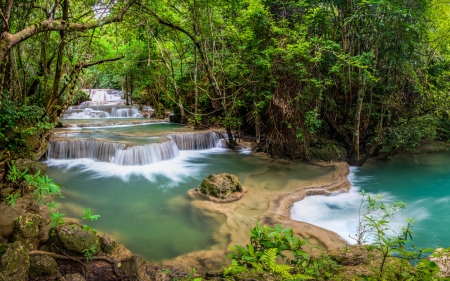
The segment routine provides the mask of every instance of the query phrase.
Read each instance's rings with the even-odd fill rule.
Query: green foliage
[[[374,274],[369,280],[385,280],[394,278],[398,280],[433,280],[439,272],[439,267],[433,262],[425,259],[436,250],[432,248],[421,249],[411,245],[412,241],[412,226],[415,222],[415,219],[407,219],[406,226],[402,227],[400,234],[396,232],[390,224],[390,220],[400,211],[406,209],[406,204],[402,202],[395,202],[391,205],[382,202],[382,195],[374,197],[362,191],[360,195],[364,198],[361,200],[359,222],[356,235],[350,237],[355,240],[358,244],[369,244],[368,249],[370,251],[377,250],[381,255],[381,260],[378,267],[373,268]],[[410,267],[409,262],[419,261],[419,264],[414,271],[404,269]],[[395,259],[397,263],[388,262],[389,259]],[[398,264],[407,263],[399,267]]]
[[[0,103],[0,147],[1,147],[9,151],[10,157],[15,158],[25,157],[29,155],[33,148],[26,144],[26,138],[32,135],[38,134],[41,130],[49,130],[54,127],[49,121],[48,117],[44,117],[44,109],[35,105],[21,105],[9,100],[2,100]]]
[[[101,216],[99,215],[94,215],[90,209],[90,208],[84,210],[84,214],[83,219],[90,219],[92,221],[96,220]]]
[[[11,181],[12,183],[18,185],[20,181],[24,178],[27,173],[28,170],[26,169],[25,171],[21,172],[18,170],[17,169],[14,163],[14,161],[11,161],[11,169],[8,173],[7,178],[7,180]]]
[[[40,176],[40,170],[34,175],[30,175],[26,174],[24,177],[28,185],[34,188],[32,195],[34,200],[40,204],[44,204],[44,200],[47,195],[51,196],[58,195],[62,198],[61,189],[60,185],[57,184],[51,179],[47,176]]]
[[[83,250],[82,252],[85,257],[87,262],[91,261],[95,256],[95,255],[97,252],[96,248],[97,246],[95,243],[88,248]]]
[[[63,224],[64,223],[64,219],[63,218],[65,215],[65,213],[59,213],[59,211],[55,211],[57,212],[50,213],[52,220],[52,228],[59,224]]]
[[[13,208],[15,207],[16,200],[17,201],[20,197],[21,195],[20,192],[15,192],[10,194],[5,198],[4,203]]]
[[[259,272],[270,272],[283,278],[304,280],[309,279],[323,280],[330,276],[337,268],[337,264],[324,255],[319,258],[312,258],[309,253],[305,251],[304,246],[309,249],[316,248],[320,250],[318,247],[312,247],[307,239],[303,240],[294,236],[292,229],[287,228],[283,229],[279,224],[274,228],[263,226],[257,223],[257,226],[252,229],[250,233],[250,237],[251,243],[243,247],[237,245],[231,248],[232,253],[227,256],[232,259],[231,265],[224,270],[224,274],[235,274],[251,270]],[[280,264],[276,263],[277,256],[286,261],[286,264]],[[292,259],[287,258],[287,253],[293,257]]]
[[[401,118],[392,125],[388,130],[385,137],[382,142],[383,151],[389,154],[392,154],[400,150],[407,150],[412,152],[416,152],[416,147],[423,142],[434,140],[437,136],[437,127],[439,123],[436,117],[429,115],[410,118],[412,119]]]

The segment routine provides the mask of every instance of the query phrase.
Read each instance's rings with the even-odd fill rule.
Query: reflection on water
[[[447,234],[450,230],[450,206],[448,202],[450,198],[450,152],[440,152],[401,158],[386,162],[379,162],[359,168],[352,168],[349,179],[353,186],[348,193],[330,197],[320,196],[309,196],[302,201],[296,203],[292,209],[292,218],[318,225],[336,232],[350,242],[355,242],[348,237],[356,232],[358,218],[358,209],[361,199],[358,191],[363,190],[372,194],[382,194],[387,201],[402,201],[407,203],[407,209],[399,213],[393,221],[394,228],[399,229],[404,225],[407,218],[416,218],[417,224],[413,226],[414,236],[414,244],[420,247],[430,246],[435,247],[439,246],[446,247],[450,246]]]
[[[220,218],[207,216],[191,206],[191,200],[185,195],[188,190],[197,186],[210,174],[226,172],[236,174],[249,191],[242,200],[243,204],[235,212],[253,221],[268,207],[261,202],[267,202],[274,192],[287,190],[306,185],[319,178],[330,178],[333,168],[294,163],[274,162],[251,155],[246,155],[223,149],[216,148],[202,151],[180,151],[179,157],[170,160],[149,165],[137,166],[120,166],[109,163],[102,163],[87,159],[65,160],[49,160],[48,175],[63,186],[63,193],[67,198],[59,200],[63,203],[59,211],[67,214],[67,216],[81,218],[83,208],[90,208],[96,214],[102,215],[99,220],[87,223],[98,231],[110,233],[134,253],[139,254],[149,260],[156,261],[173,257],[200,249],[208,249],[216,243],[213,235],[221,223]]]

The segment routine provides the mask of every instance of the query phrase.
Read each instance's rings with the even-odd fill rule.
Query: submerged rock
[[[232,174],[224,173],[219,174],[212,174],[203,180],[202,184],[197,188],[197,191],[202,194],[209,196],[212,201],[217,201],[213,199],[216,198],[221,202],[228,202],[237,200],[241,198],[244,192],[244,190],[237,176]]]
[[[50,230],[49,237],[51,248],[53,252],[59,253],[59,249],[69,251],[69,253],[81,254],[83,250],[88,249],[93,245],[100,245],[96,235],[93,231],[83,229],[83,226],[77,223],[65,223],[67,224],[58,225]]]
[[[54,258],[47,255],[39,255],[37,256],[32,256],[30,260],[30,266],[29,273],[30,277],[48,277],[48,278],[56,276],[57,272],[57,264]]]
[[[38,238],[39,234],[39,225],[42,219],[39,215],[29,213],[25,213],[25,214],[18,217],[14,220],[13,235],[13,241],[20,241],[26,246],[28,250],[33,250],[39,242]]]
[[[0,253],[2,253],[0,260],[0,280],[5,281],[24,281],[28,279],[27,276],[30,263],[29,258],[28,251],[24,245],[18,241],[11,244],[0,244]]]

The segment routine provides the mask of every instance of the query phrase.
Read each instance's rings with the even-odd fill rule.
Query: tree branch
[[[128,10],[137,0],[130,0],[126,6],[117,14],[113,15],[101,20],[85,23],[70,23],[63,20],[56,20],[48,19],[44,20],[37,24],[28,27],[14,34],[10,34],[9,32],[3,32],[2,37],[0,40],[0,61],[3,61],[5,53],[14,46],[23,41],[31,37],[40,33],[52,31],[65,31],[69,32],[80,31],[85,31],[112,23],[122,21],[124,15]],[[8,18],[6,14],[5,13],[5,18]]]

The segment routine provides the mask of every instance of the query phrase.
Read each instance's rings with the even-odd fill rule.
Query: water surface
[[[185,195],[188,190],[198,186],[205,177],[212,173],[226,172],[236,174],[249,190],[249,200],[263,195],[267,203],[273,192],[293,189],[319,178],[331,177],[334,168],[274,161],[223,149],[216,148],[202,151],[180,151],[180,156],[174,159],[144,166],[119,166],[114,164],[94,161],[89,159],[65,160],[50,160],[47,175],[63,186],[63,193],[67,198],[59,200],[62,204],[59,210],[71,217],[82,218],[84,208],[90,208],[96,214],[100,214],[101,218],[97,221],[86,223],[99,231],[111,234],[134,253],[139,254],[148,260],[155,261],[166,259],[197,250],[207,249],[216,244],[213,234],[219,227],[221,220],[201,213],[190,205],[191,200]],[[254,206],[250,204],[236,211],[247,216],[255,216],[256,221],[264,206]]]
[[[408,156],[385,162],[378,162],[358,168],[352,168],[348,179],[353,185],[348,193],[330,197],[320,196],[310,196],[299,202],[295,203],[292,209],[292,218],[318,225],[336,232],[349,242],[355,242],[348,236],[354,234],[357,226],[358,214],[358,209],[361,199],[358,191],[363,190],[372,194],[382,194],[388,202],[401,201],[407,203],[407,209],[399,213],[393,221],[393,227],[399,230],[407,218],[415,218],[418,222],[413,226],[414,236],[414,245],[421,247],[450,247],[448,236],[450,229],[450,152],[444,152],[423,154],[415,156]]]

